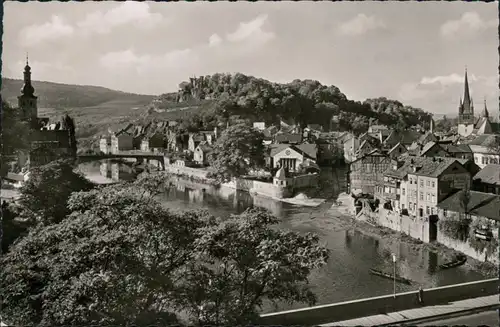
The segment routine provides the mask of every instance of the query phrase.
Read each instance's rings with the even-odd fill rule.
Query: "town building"
[[[447,151],[438,143],[435,142],[435,141],[431,141],[422,146],[420,151],[419,156],[432,157],[445,157],[449,155]]]
[[[495,194],[500,195],[500,164],[488,164],[476,174],[474,175],[472,185],[472,189],[476,191],[481,192]]]
[[[375,194],[375,188],[377,184],[383,180],[384,173],[391,165],[394,161],[386,154],[378,150],[373,150],[373,151],[353,161],[349,166],[349,192],[353,194],[361,193],[366,194]]]
[[[100,152],[104,153],[105,154],[111,154],[111,135],[102,135],[99,141],[99,146]]]
[[[500,164],[500,136],[492,134],[484,134],[478,136],[472,140],[467,143],[473,153],[474,161],[480,168],[484,168],[487,164]]]
[[[270,160],[269,165],[274,168],[279,167],[284,167],[292,172],[298,171],[300,165],[304,163],[307,159],[316,162],[317,159],[318,149],[316,144],[308,144],[304,143],[302,144],[272,144],[270,151]]]
[[[398,143],[392,147],[387,153],[390,158],[392,159],[396,159],[408,152],[407,148],[401,143]]]
[[[443,143],[439,143],[440,145],[449,155],[451,157],[462,159],[473,159],[474,157],[472,152],[470,148],[467,144],[459,144]]]
[[[210,144],[206,141],[201,141],[198,145],[195,150],[193,156],[193,160],[197,163],[201,165],[209,163],[208,162],[209,156],[213,149]]]
[[[37,97],[35,94],[35,89],[32,84],[31,75],[31,69],[27,59],[24,71],[24,84],[21,90],[21,94],[18,98],[18,106],[21,112],[21,119],[27,122],[30,129],[29,167],[33,167],[40,166],[59,159],[76,159],[77,147],[75,132],[76,127],[73,119],[66,114],[62,117],[60,121],[54,124],[50,124],[48,118],[44,118],[38,117]]]
[[[356,136],[352,135],[352,137],[346,140],[343,145],[344,155],[344,159],[346,163],[349,163],[355,160],[356,160],[356,154],[358,150],[360,143],[359,145],[359,140]]]
[[[413,216],[424,217],[436,214],[436,207],[439,201],[457,189],[470,188],[471,180],[471,174],[463,165],[459,159],[452,158],[432,157],[416,157],[409,158],[403,163],[394,164],[383,173],[383,182],[378,183],[376,190],[375,197],[381,200],[381,204],[387,209],[402,213],[406,213]],[[467,160],[462,160],[465,165]]]
[[[117,153],[123,151],[129,151],[134,149],[133,140],[133,134],[130,133],[126,130],[122,130],[120,131],[112,134],[111,137],[111,153]]]

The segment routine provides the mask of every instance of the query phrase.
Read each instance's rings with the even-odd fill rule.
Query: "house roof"
[[[406,152],[407,150],[407,149],[403,144],[399,142],[400,143],[398,143],[387,152],[390,154],[394,151],[399,147],[402,146],[405,150]]]
[[[8,172],[5,178],[5,179],[18,182],[21,181],[21,182],[24,181],[24,176],[21,174],[17,174],[10,172]]]
[[[453,144],[440,144],[443,149],[450,153],[472,153],[471,149],[470,148],[467,144],[459,144],[455,145]]]
[[[207,141],[203,141],[199,143],[198,146],[204,153],[209,153],[213,151],[213,148],[209,145]]]
[[[297,134],[283,133],[281,134],[277,134],[275,137],[276,142],[280,143],[287,142],[296,143],[300,143],[302,140],[302,134]]]
[[[488,134],[484,134],[478,136],[467,143],[469,145],[474,145],[487,147],[495,145],[499,140],[500,142],[500,136],[498,135]]]
[[[489,184],[500,185],[500,165],[496,164],[488,164],[473,177],[473,180],[476,181],[483,183]]]
[[[445,210],[456,212],[466,212],[472,215],[484,217],[498,221],[500,221],[500,196],[493,194],[474,191],[468,191],[468,197],[463,189],[452,194],[443,200],[438,205],[438,207]],[[465,205],[463,200],[469,198]]]
[[[420,155],[424,155],[425,154],[429,151],[434,147],[440,147],[440,145],[433,141],[432,141],[425,144],[420,152]]]
[[[305,143],[296,145],[284,144],[271,144],[270,147],[270,156],[273,157],[284,150],[289,148],[302,154],[314,160],[316,160],[317,156],[317,148],[316,144],[310,144]]]
[[[384,172],[384,175],[391,176],[389,177],[403,178],[409,173],[411,173],[420,176],[434,177],[438,177],[452,164],[456,161],[461,164],[464,164],[469,161],[465,159],[462,160],[454,158],[432,157],[406,157],[403,165],[399,168],[395,170],[391,167]],[[413,166],[418,168],[416,172],[413,172]]]

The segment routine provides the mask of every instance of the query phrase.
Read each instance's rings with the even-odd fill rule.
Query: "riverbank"
[[[399,243],[406,243],[415,252],[425,250],[438,254],[442,262],[448,262],[454,260],[457,255],[466,255],[462,253],[437,242],[425,243],[417,239],[415,239],[407,235],[379,225],[373,225],[364,221],[357,220],[353,215],[348,212],[348,207],[344,202],[339,205],[334,204],[330,210],[338,213],[343,218],[344,218],[349,226],[347,230],[354,232],[358,232],[364,235],[372,237],[376,239],[383,240],[388,246],[395,245]],[[467,261],[464,266],[469,268],[482,274],[487,278],[493,278],[498,276],[498,268],[495,264],[487,262],[483,262],[471,257],[467,256]],[[338,198],[342,202],[342,195]]]

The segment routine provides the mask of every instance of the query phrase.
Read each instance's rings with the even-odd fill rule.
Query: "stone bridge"
[[[105,154],[79,154],[77,157],[80,163],[91,161],[109,159],[122,159],[129,158],[136,159],[140,163],[144,161],[148,162],[151,160],[157,160],[162,170],[165,170],[165,155],[162,153],[147,152],[137,151],[121,151],[121,152]]]

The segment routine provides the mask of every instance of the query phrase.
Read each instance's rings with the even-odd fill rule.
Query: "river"
[[[310,284],[318,298],[318,304],[324,304],[389,294],[393,293],[393,281],[368,274],[371,267],[392,273],[393,267],[390,254],[396,253],[398,258],[396,268],[398,274],[416,282],[411,286],[397,284],[396,292],[401,292],[418,289],[418,287],[428,288],[485,279],[480,273],[470,270],[467,266],[441,271],[436,270],[437,265],[443,263],[439,255],[417,246],[364,235],[352,229],[352,221],[333,207],[331,200],[315,208],[295,206],[223,187],[217,188],[189,181],[175,180],[175,186],[162,196],[161,200],[172,210],[198,209],[203,208],[215,215],[224,216],[241,212],[251,206],[264,207],[280,218],[281,222],[278,228],[292,230],[302,233],[313,232],[319,235],[322,243],[330,249],[330,259],[325,266],[312,272],[310,279]],[[132,179],[135,175],[129,165],[103,161],[81,164],[79,168],[88,178],[102,183],[120,179]],[[337,195],[344,190],[346,172],[341,169],[321,171],[321,179],[329,184],[327,196]],[[303,307],[303,304],[289,305],[281,304],[278,311]],[[275,311],[272,307],[265,307],[264,312]]]

